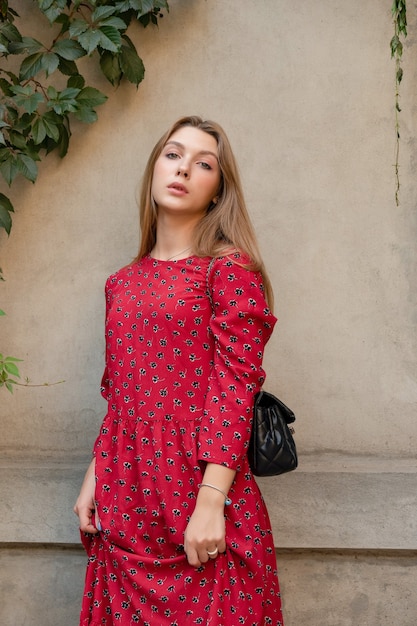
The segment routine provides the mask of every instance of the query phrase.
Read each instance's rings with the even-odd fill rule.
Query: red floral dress
[[[260,274],[244,269],[239,254],[217,259],[208,275],[210,258],[191,257],[176,261],[159,261],[148,256],[110,276],[106,284],[106,363],[102,391],[109,408],[94,447],[96,462],[96,506],[102,529],[98,536],[83,535],[83,542],[89,556],[80,622],[81,626],[192,626],[279,626],[283,625],[274,547],[269,518],[261,494],[248,466],[246,454],[250,434],[253,399],[264,380],[262,361],[264,348],[276,321],[265,302]],[[225,508],[227,551],[198,568],[189,566],[183,548],[184,531],[191,516],[207,461],[238,470],[229,494],[233,503]],[[207,282],[212,295],[213,308],[207,294]]]

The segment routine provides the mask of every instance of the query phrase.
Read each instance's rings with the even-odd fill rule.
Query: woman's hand
[[[199,494],[195,510],[191,517],[185,532],[184,539],[184,547],[187,558],[190,565],[197,567],[205,563],[211,558],[216,558],[219,553],[225,552],[226,548],[225,531],[224,504],[224,497],[219,493],[214,497],[205,497],[213,494],[208,494],[209,489],[205,489],[203,497],[203,490]],[[211,551],[212,555],[208,554]]]
[[[78,497],[73,509],[79,518],[80,531],[92,534],[97,534],[98,530],[92,522],[92,518],[95,511],[95,459],[93,459],[87,471]]]
[[[195,508],[184,534],[184,548],[189,564],[195,567],[199,567],[211,558],[215,559],[218,555],[226,551],[225,522],[224,512],[225,500],[225,495],[229,490],[235,475],[235,471],[217,464],[209,463],[206,468],[197,499]],[[210,484],[221,490],[213,489]]]

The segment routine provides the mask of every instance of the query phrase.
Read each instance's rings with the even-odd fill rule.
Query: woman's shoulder
[[[212,259],[212,264],[217,272],[221,272],[235,270],[233,271],[252,272],[257,273],[257,270],[253,261],[249,255],[236,249],[232,249],[219,256]]]
[[[136,273],[141,262],[136,259],[135,260],[126,265],[109,275],[106,281],[106,284],[115,284],[127,280],[131,277]]]

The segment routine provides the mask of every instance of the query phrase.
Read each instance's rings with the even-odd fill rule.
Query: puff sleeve
[[[214,362],[209,380],[203,415],[203,421],[199,437],[199,460],[223,465],[232,469],[239,470],[242,459],[246,454],[250,435],[255,394],[260,390],[265,378],[265,374],[262,365],[265,346],[270,337],[277,320],[268,307],[265,299],[261,273],[245,269],[242,265],[246,261],[237,253],[231,256],[218,259],[214,262],[208,281],[212,302],[212,315],[210,323],[210,330],[214,338]]]

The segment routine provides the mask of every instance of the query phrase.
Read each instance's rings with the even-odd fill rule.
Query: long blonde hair
[[[137,260],[150,253],[156,242],[157,210],[151,192],[154,166],[168,140],[176,131],[185,126],[191,126],[207,133],[215,138],[218,146],[218,159],[221,178],[216,204],[210,203],[204,216],[197,225],[194,232],[193,253],[198,256],[221,257],[237,250],[251,261],[243,265],[248,269],[261,272],[267,301],[271,309],[273,304],[273,296],[272,287],[259,251],[255,233],[246,207],[236,161],[228,139],[223,129],[217,123],[194,116],[187,116],[176,121],[157,143],[151,153],[144,172],[139,202],[141,238]]]

